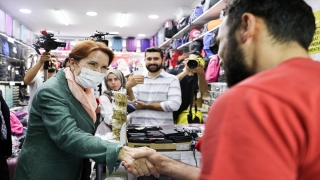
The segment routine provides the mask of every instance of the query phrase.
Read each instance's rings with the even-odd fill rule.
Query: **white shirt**
[[[101,118],[100,116],[101,122],[102,120],[109,125],[112,125],[113,106],[108,97],[104,95],[101,95],[99,98],[101,108],[100,113]]]
[[[43,84],[44,78],[43,74],[39,72],[38,72],[34,79],[34,82],[29,85],[29,93],[30,91],[29,95],[30,94],[28,106],[28,110],[29,112],[32,105],[32,100],[35,93],[40,86],[41,85]]]
[[[144,84],[139,84],[132,88],[135,98],[135,100],[143,102],[147,104],[152,103],[160,103],[161,107],[162,107],[163,111],[150,110],[148,109],[137,110],[130,115],[130,122],[136,124],[142,124],[147,126],[152,125],[157,125],[174,124],[173,117],[173,111],[177,111],[181,104],[181,92],[180,85],[179,81],[177,77],[166,72],[162,70],[160,74],[157,77],[153,78],[150,77],[146,71],[144,74]]]

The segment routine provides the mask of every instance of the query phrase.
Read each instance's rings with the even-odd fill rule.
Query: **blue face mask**
[[[80,75],[78,77],[75,72],[74,70],[75,81],[81,86],[85,88],[95,88],[103,81],[106,74],[91,70],[87,68],[83,67],[82,67],[78,64],[81,69]]]

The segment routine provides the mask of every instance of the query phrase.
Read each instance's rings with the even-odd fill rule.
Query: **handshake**
[[[119,160],[122,160],[122,164],[127,170],[129,172],[136,176],[148,176],[152,174],[157,178],[162,174],[166,175],[173,179],[190,180],[195,180],[199,178],[200,174],[200,168],[194,167],[169,158],[158,153],[154,150],[146,147],[136,148],[132,148],[125,146],[120,150],[118,157]]]
[[[132,148],[125,146],[120,150],[118,157],[118,159],[122,160],[122,164],[126,169],[129,172],[136,176],[148,176],[152,174],[157,178],[162,174],[161,168],[162,158],[164,161],[167,157],[163,156],[155,151],[155,150],[145,147],[136,148]]]

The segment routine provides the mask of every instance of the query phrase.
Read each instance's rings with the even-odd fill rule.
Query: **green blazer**
[[[70,92],[64,72],[61,69],[57,74],[49,79],[43,84],[39,88],[35,94],[33,99],[28,122],[28,128],[26,138],[19,156],[14,179],[19,180],[23,179],[38,180],[50,179],[55,180],[77,180],[80,176],[83,158],[90,158],[97,162],[106,162],[110,173],[120,165],[117,160],[118,154],[123,144],[104,141],[99,138],[92,135],[94,128],[94,122],[86,111]]]

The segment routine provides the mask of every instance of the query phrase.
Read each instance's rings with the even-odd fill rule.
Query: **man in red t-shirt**
[[[219,97],[210,110],[203,139],[201,144],[202,162],[201,170],[192,166],[186,165],[155,153],[149,152],[138,154],[134,158],[148,156],[148,160],[155,165],[159,173],[168,175],[175,179],[184,179],[219,180],[224,179],[259,180],[263,179],[272,180],[279,179],[316,180],[320,178],[320,63],[312,60],[308,54],[308,47],[312,40],[315,30],[315,20],[311,8],[303,0],[234,0],[228,6],[226,16],[222,22],[217,40],[219,44],[219,55],[224,67],[227,83],[230,88],[226,93]]]

